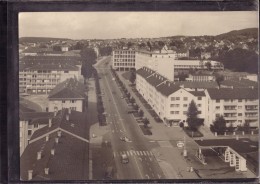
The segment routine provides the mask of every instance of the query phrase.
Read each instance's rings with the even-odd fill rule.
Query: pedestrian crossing
[[[119,157],[124,154],[125,154],[130,157],[131,156],[151,156],[149,157],[153,156],[153,153],[150,151],[144,151],[140,150],[138,151],[132,150],[128,150],[130,151],[114,151],[114,157]]]

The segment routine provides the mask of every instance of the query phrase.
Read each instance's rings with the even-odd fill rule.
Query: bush
[[[183,129],[186,134],[190,137],[203,137],[203,134],[197,130],[195,131],[194,131],[188,127],[189,128],[185,128]]]

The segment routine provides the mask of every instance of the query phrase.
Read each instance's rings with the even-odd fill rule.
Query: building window
[[[219,98],[217,101],[216,99],[216,103],[220,103],[220,102]]]
[[[32,134],[32,130],[28,130],[28,135],[30,136]]]
[[[238,116],[242,116],[242,113],[238,113]]]
[[[198,114],[201,114],[201,111],[198,111]]]
[[[239,99],[238,102],[242,102],[242,99]]]
[[[216,114],[215,116],[216,118],[220,117],[220,114]]]
[[[183,107],[188,107],[188,105],[187,104],[183,104]]]
[[[64,73],[69,73],[69,71],[64,71]]]
[[[179,111],[170,111],[171,114],[179,114]]]
[[[75,100],[71,100],[71,103],[75,103]]]
[[[201,107],[201,104],[197,104],[198,107]]]
[[[202,97],[198,97],[198,100],[202,100]]]
[[[62,103],[65,103],[65,100],[62,100]]]
[[[183,100],[186,101],[188,100],[188,97],[184,97]]]
[[[187,113],[187,111],[183,111],[183,114],[186,115]]]
[[[216,106],[216,110],[219,110],[220,108],[220,106]]]
[[[238,109],[242,109],[242,106],[238,106]]]
[[[180,100],[180,97],[176,97],[176,100]]]
[[[38,124],[34,124],[34,128],[38,128]]]
[[[171,101],[175,101],[175,97],[171,97]]]

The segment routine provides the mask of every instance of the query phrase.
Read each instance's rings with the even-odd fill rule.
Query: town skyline
[[[258,28],[258,21],[257,11],[248,12],[243,11],[239,12],[155,12],[101,12],[48,12],[26,13],[19,13],[19,37],[47,37],[73,39],[109,39],[132,38],[152,38],[176,36],[213,36],[236,30],[251,28]],[[96,23],[102,23],[102,29],[100,29],[101,25]],[[211,25],[206,28],[205,25]],[[171,25],[173,21],[175,25]],[[90,24],[85,24],[86,21]]]

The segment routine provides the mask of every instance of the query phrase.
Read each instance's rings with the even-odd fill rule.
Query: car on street
[[[121,141],[130,142],[129,138],[128,138],[125,136],[121,137],[120,138]]]
[[[121,163],[126,164],[129,162],[128,156],[126,154],[122,154],[121,157]]]

